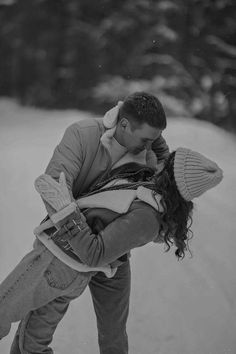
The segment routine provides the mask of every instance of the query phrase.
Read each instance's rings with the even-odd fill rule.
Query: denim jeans
[[[113,278],[107,278],[104,273],[99,272],[90,279],[89,286],[97,319],[98,337],[100,354],[128,354],[128,340],[126,330],[126,326],[129,310],[130,288],[130,264],[127,260],[123,265],[119,266]]]
[[[101,354],[128,354],[128,343],[126,331],[126,324],[129,306],[130,284],[130,272],[129,261],[119,267],[114,277],[109,279],[101,272],[80,273],[70,268],[55,257],[38,241],[35,241],[34,250],[26,255],[0,286],[0,339],[9,333],[11,323],[21,320],[11,348],[11,354],[52,354],[53,352],[49,345],[51,343],[54,332],[59,322],[65,314],[70,302],[82,294],[88,284],[91,292],[97,320],[99,345]]]

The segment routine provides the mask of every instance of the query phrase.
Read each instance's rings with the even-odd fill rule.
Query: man
[[[88,191],[98,178],[103,177],[113,168],[128,161],[134,161],[154,166],[159,162],[163,162],[169,154],[169,150],[161,134],[166,127],[166,118],[164,110],[160,102],[155,96],[142,92],[137,92],[127,97],[123,102],[119,102],[117,106],[108,111],[103,118],[90,120],[90,119],[77,122],[68,127],[60,143],[56,148],[45,172],[58,180],[60,173],[64,171],[69,190],[73,198],[77,199],[80,195]],[[126,330],[126,325],[129,308],[130,286],[130,268],[128,255],[124,255],[117,262],[118,270],[113,278],[108,279],[103,273],[99,272],[93,276],[89,284],[97,320],[99,348],[101,354],[128,354],[128,342]],[[53,353],[48,345],[51,341],[58,319],[59,312],[62,318],[69,305],[68,300],[62,297],[60,301],[55,302],[55,308],[60,307],[56,317],[51,305],[50,323],[45,322],[44,313],[37,310],[37,317],[33,311],[27,316],[27,320],[21,322],[12,345],[11,354],[28,353]],[[47,335],[47,342],[37,337],[37,326],[43,327]],[[49,212],[50,207],[46,205]]]

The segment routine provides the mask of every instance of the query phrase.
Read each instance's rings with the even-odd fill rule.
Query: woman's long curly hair
[[[123,189],[135,189],[139,186],[142,185],[152,190],[153,194],[159,194],[162,196],[161,203],[164,210],[160,215],[162,220],[159,232],[159,236],[165,243],[167,247],[166,251],[169,251],[173,243],[176,247],[175,254],[178,259],[183,259],[185,255],[185,251],[189,251],[188,242],[192,236],[192,232],[190,229],[192,222],[192,216],[193,202],[184,200],[177,188],[174,176],[174,162],[175,152],[173,152],[165,162],[163,170],[160,173],[156,174],[154,169],[146,166],[135,163],[129,163],[121,166],[115,169],[111,170],[109,174],[93,187],[87,195],[91,195],[99,192],[99,191]],[[107,183],[113,180],[122,178],[128,180],[128,183],[127,183],[106,187]]]
[[[175,181],[174,172],[174,162],[175,152],[172,152],[165,163],[163,170],[158,174],[153,177],[155,184],[155,189],[154,193],[162,194],[161,202],[165,212],[162,213],[162,219],[167,228],[162,230],[163,232],[163,238],[167,246],[167,252],[173,243],[176,247],[175,255],[180,259],[183,259],[185,255],[185,251],[189,251],[191,253],[189,249],[188,242],[192,237],[192,232],[190,228],[192,224],[192,219],[193,201],[186,201],[179,192]]]

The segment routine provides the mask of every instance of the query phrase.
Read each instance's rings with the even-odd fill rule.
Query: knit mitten
[[[59,182],[58,182],[50,176],[46,174],[43,174],[36,179],[35,182],[35,187],[38,192],[41,196],[43,200],[44,200],[48,203],[57,211],[61,210],[62,209],[70,204],[72,200],[67,186],[65,176],[63,172],[62,171],[59,178]]]
[[[48,175],[44,174],[38,177],[35,181],[35,187],[38,192],[41,196],[44,201],[46,202],[53,208],[54,212],[49,213],[50,218],[56,226],[60,226],[60,222],[77,209],[77,203],[73,202],[68,189],[65,176],[63,172],[61,172],[60,177],[58,182]]]
[[[101,271],[105,273],[108,278],[113,277],[117,269],[118,268],[113,268],[109,265],[105,265],[101,267],[90,267],[86,264],[82,264],[79,258],[75,260],[76,252],[76,248],[69,244],[69,240],[74,238],[77,234],[79,232],[83,231],[87,226],[85,217],[80,211],[76,203],[72,199],[67,186],[65,176],[63,172],[61,172],[59,182],[55,181],[51,176],[44,174],[38,177],[35,182],[35,187],[46,204],[51,208],[49,213],[50,219],[40,224],[34,231],[35,234],[40,241],[60,260],[71,268],[81,272]],[[52,228],[53,224],[59,230],[50,235],[44,231],[48,229]]]

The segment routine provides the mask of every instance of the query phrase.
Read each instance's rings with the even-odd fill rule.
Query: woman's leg
[[[0,285],[0,338],[4,337],[10,331],[11,323],[21,320],[30,310],[36,306],[36,301],[40,302],[40,298],[35,296],[35,291],[40,283],[44,273],[54,256],[42,245],[36,242],[33,250],[26,255]]]
[[[47,304],[39,308],[32,311],[21,321],[12,344],[10,354],[52,354],[53,350],[48,346],[51,342],[57,326],[67,311],[70,301],[80,296],[85,289],[90,279],[91,275],[85,273],[83,274],[79,273],[79,275],[68,288],[63,290],[64,295],[56,298]],[[53,279],[52,286],[61,286],[62,284],[58,277]]]
[[[128,260],[126,263],[118,267],[117,271],[114,277],[109,279],[104,274],[100,272],[93,276],[89,284],[97,319],[98,337],[101,354],[128,354],[128,339],[126,329],[126,324],[129,310],[130,288],[130,265]]]
[[[9,332],[12,322],[22,320],[17,335],[19,338],[19,345],[20,353],[41,353],[32,347],[38,340],[39,345],[46,347],[42,352],[47,353],[47,345],[52,331],[54,332],[57,324],[63,316],[68,306],[70,300],[80,295],[86,286],[89,280],[91,275],[84,273],[80,273],[70,268],[55,257],[40,243],[36,243],[34,250],[25,256],[17,266],[3,282],[0,287],[0,334],[1,338]],[[14,344],[15,349],[18,346]],[[26,349],[28,345],[30,350]]]
[[[20,323],[12,344],[10,354],[41,353],[48,354],[52,354],[53,352],[49,345],[51,343],[53,335],[58,324],[65,314],[69,305],[70,300],[65,297],[58,297],[46,305],[40,308],[30,312]]]

